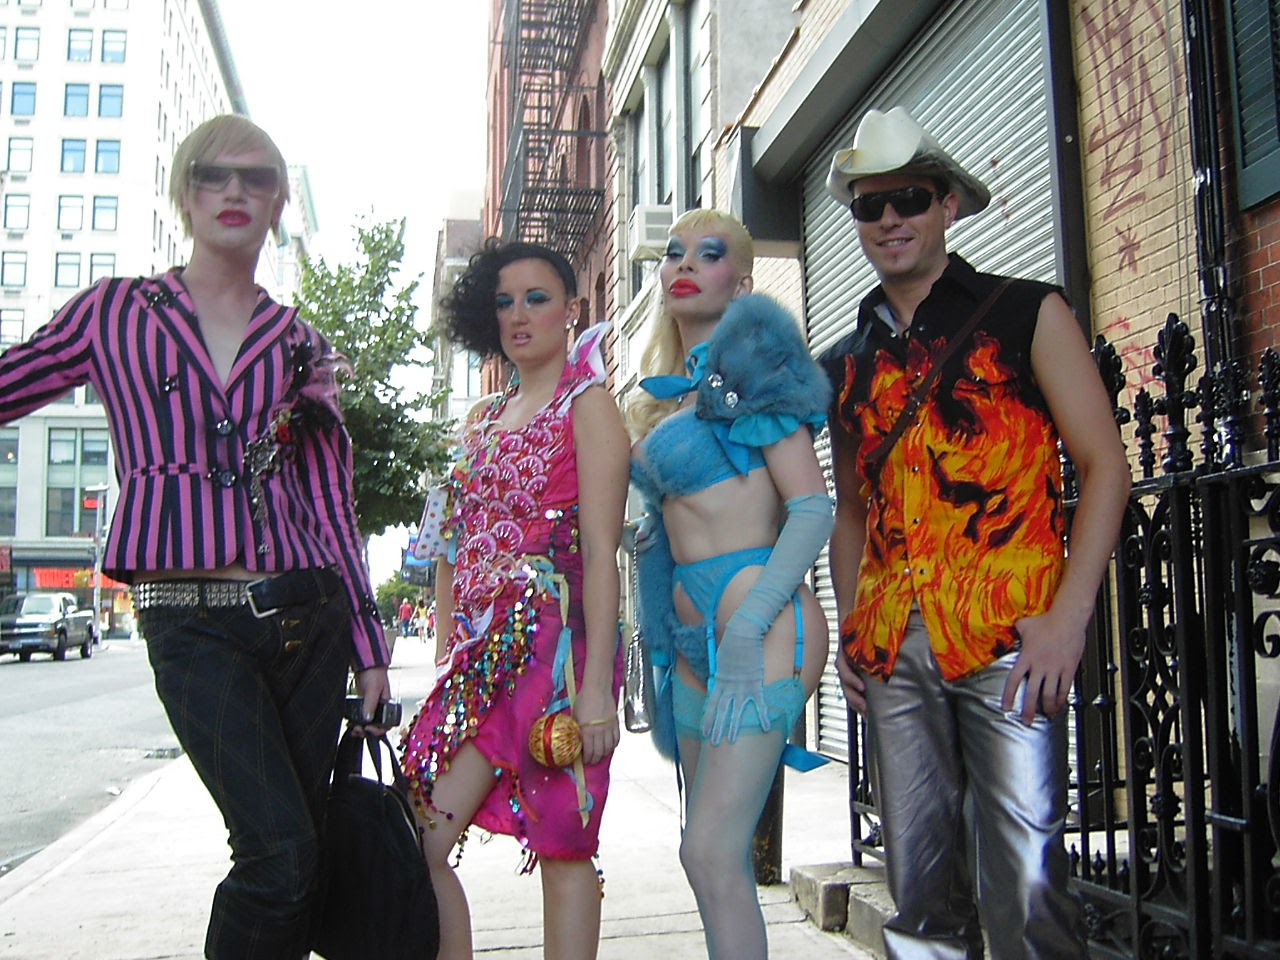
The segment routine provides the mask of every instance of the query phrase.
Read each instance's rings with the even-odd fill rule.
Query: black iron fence
[[[1280,746],[1275,693],[1280,685],[1280,357],[1268,350],[1254,379],[1239,362],[1197,377],[1195,342],[1187,326],[1172,314],[1158,337],[1151,385],[1137,392],[1132,411],[1116,410],[1137,457],[1137,474],[1108,589],[1100,595],[1089,659],[1082,667],[1073,704],[1075,819],[1068,837],[1094,955],[1109,957],[1276,957],[1280,950],[1280,776]],[[1100,337],[1094,351],[1114,399],[1125,378],[1116,352]],[[1247,456],[1245,439],[1251,423],[1260,427],[1266,449]]]
[[[1116,351],[1100,337],[1094,351],[1138,468],[1112,572],[1099,597],[1093,632],[1072,700],[1072,815],[1067,838],[1093,956],[1173,960],[1180,958],[1275,958],[1280,956],[1280,692],[1280,355],[1268,349],[1255,372],[1236,362],[1198,376],[1195,340],[1186,325],[1172,314],[1158,337],[1152,380],[1135,394],[1132,411],[1118,406],[1126,375]],[[854,817],[871,828],[855,844],[855,860],[864,852],[879,856],[874,803],[865,776],[866,750],[852,729],[851,804]],[[1262,438],[1262,448],[1247,452],[1247,435]],[[1067,493],[1074,498],[1075,480],[1068,464]]]

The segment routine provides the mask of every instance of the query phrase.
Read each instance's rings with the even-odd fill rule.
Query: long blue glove
[[[754,705],[763,731],[771,727],[764,700],[764,672],[763,637],[803,581],[830,535],[834,521],[832,499],[825,494],[813,494],[786,501],[787,517],[762,573],[727,623],[718,648],[716,666],[703,716],[703,734],[714,746],[726,738],[730,743],[735,742],[746,706]]]

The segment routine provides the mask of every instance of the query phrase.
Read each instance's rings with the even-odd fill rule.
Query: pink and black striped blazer
[[[277,304],[262,291],[226,385],[221,384],[200,334],[193,303],[175,269],[154,278],[107,278],[78,294],[25,343],[13,346],[0,357],[0,422],[10,422],[54,400],[76,385],[93,384],[108,414],[120,491],[103,560],[106,573],[127,583],[141,570],[177,569],[198,572],[238,562],[265,575],[331,563],[343,575],[353,612],[353,665],[359,668],[389,663],[389,655],[371,590],[353,507],[351,446],[347,431],[340,423],[296,437],[296,455],[282,459],[281,469],[263,480],[265,520],[255,524],[244,466],[246,444],[267,434],[272,415],[280,410],[293,377],[297,350],[309,341],[316,356],[330,352],[329,343],[292,308]]]

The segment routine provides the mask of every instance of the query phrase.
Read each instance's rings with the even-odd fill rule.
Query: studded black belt
[[[132,585],[133,608],[138,611],[161,607],[178,608],[222,608],[247,606],[255,617],[265,618],[281,610],[332,596],[340,590],[342,582],[336,571],[328,566],[287,572],[273,577],[250,581],[241,581],[210,578],[192,578],[144,582]]]

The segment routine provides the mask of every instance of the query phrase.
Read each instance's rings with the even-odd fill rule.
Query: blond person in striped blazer
[[[318,833],[332,752],[340,725],[348,667],[353,669],[367,716],[387,695],[389,654],[368,582],[353,506],[351,448],[337,401],[336,371],[341,365],[327,341],[292,308],[276,303],[254,281],[258,256],[288,197],[287,167],[269,135],[243,117],[227,115],[207,120],[182,142],[173,161],[170,195],[194,244],[187,264],[151,278],[105,278],[72,298],[47,325],[0,357],[0,422],[14,421],[82,384],[92,384],[108,415],[120,492],[105,549],[104,571],[133,585],[134,603],[161,697],[180,742],[221,809],[228,827],[234,865],[215,893],[205,949],[208,958],[304,958],[318,878]]]

